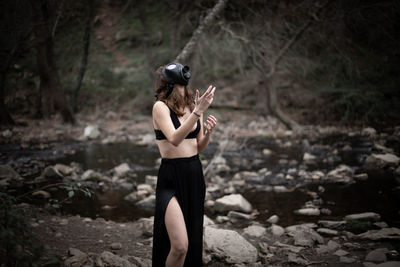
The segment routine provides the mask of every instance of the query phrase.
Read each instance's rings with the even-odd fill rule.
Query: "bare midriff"
[[[156,140],[160,153],[161,157],[164,158],[173,158],[190,157],[195,155],[198,153],[197,146],[197,140],[196,138],[193,138],[189,139],[184,139],[177,147],[172,144],[167,140]]]

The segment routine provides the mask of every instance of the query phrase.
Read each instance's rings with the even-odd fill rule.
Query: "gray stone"
[[[251,225],[244,229],[243,234],[243,235],[247,235],[251,237],[257,238],[265,235],[266,231],[266,229],[264,227],[256,225]]]
[[[271,227],[271,231],[274,236],[280,236],[284,234],[285,233],[285,229],[280,226],[273,224]]]
[[[379,248],[372,251],[367,254],[365,260],[371,262],[378,262],[376,263],[382,262],[386,262],[387,260],[386,253],[387,253],[390,251],[386,248]]]
[[[242,195],[238,194],[230,194],[232,195],[227,195],[223,197],[216,200],[215,202],[214,209],[217,211],[221,211],[221,212],[234,210],[235,211],[241,211],[246,213],[250,213],[252,211],[252,207],[251,205]]]
[[[68,255],[72,257],[70,257],[64,260],[63,265],[64,266],[68,266],[75,267],[82,266],[87,262],[88,258],[87,254],[77,249],[73,248],[69,248],[68,251]]]
[[[96,260],[96,266],[109,267],[136,267],[136,265],[123,258],[108,251],[103,251],[98,257]]]
[[[210,226],[206,226],[204,231],[205,233],[204,239],[205,249],[216,255],[221,258],[224,258],[226,262],[231,263],[256,263],[258,256],[258,252],[256,248],[240,235],[236,232],[231,230],[227,230],[214,228]]]
[[[362,174],[357,174],[353,175],[353,178],[360,181],[366,181],[368,178],[368,174],[366,173],[360,173]]]
[[[146,198],[135,203],[135,205],[141,208],[148,209],[154,209],[155,207],[155,202],[156,198],[154,194],[152,195],[151,195]]]
[[[346,251],[341,249],[337,249],[339,250],[335,251],[334,255],[339,256],[339,257],[344,256],[350,254]]]
[[[145,178],[145,183],[151,185],[154,189],[157,183],[157,176],[150,175],[146,175]]]
[[[356,259],[349,257],[341,256],[339,260],[341,261],[339,262],[350,264],[348,263],[353,263],[357,260]]]
[[[400,158],[393,154],[387,153],[383,154],[372,154],[366,158],[365,163],[368,166],[366,167],[380,168],[388,166],[395,166],[399,165],[400,161]]]
[[[273,245],[281,248],[285,250],[290,251],[295,253],[299,253],[301,250],[305,249],[304,247],[300,246],[294,246],[282,243],[278,241],[276,241]]]
[[[319,216],[320,214],[320,210],[317,208],[303,208],[301,209],[296,210],[293,212],[300,215],[313,216]]]
[[[267,223],[268,222],[272,224],[277,224],[279,220],[279,217],[277,215],[273,215],[267,219]]]
[[[309,246],[309,247],[313,246],[316,242],[322,244],[324,241],[322,237],[315,231],[313,229],[303,225],[297,225],[299,226],[295,226],[287,227],[286,230],[290,236],[293,236],[295,245],[305,246]]]
[[[113,242],[115,243],[111,243],[110,248],[114,250],[118,250],[122,249],[122,244],[118,242]]]
[[[338,231],[329,229],[327,228],[318,228],[317,231],[320,234],[331,236],[336,236],[338,235]]]
[[[334,221],[324,220],[320,220],[319,219],[318,224],[326,228],[334,229],[339,228],[346,225],[348,223],[345,221]]]
[[[203,226],[215,225],[214,221],[211,221],[213,220],[208,217],[209,216],[204,215],[203,224]]]
[[[372,212],[364,212],[366,213],[353,214],[345,216],[345,220],[356,220],[373,221],[378,221],[382,218],[381,217],[379,214]]]
[[[32,196],[38,196],[44,198],[50,198],[51,194],[48,192],[43,190],[39,190],[34,192],[33,191]]]
[[[73,173],[74,169],[66,165],[62,164],[56,164],[54,167],[54,168],[59,171],[58,172],[65,176],[71,175]]]
[[[344,183],[346,183],[351,182],[354,170],[349,167],[349,166],[342,164],[332,170],[323,178],[331,181],[333,182]]]
[[[370,230],[364,233],[362,233],[358,235],[355,236],[362,239],[376,240],[391,239],[400,240],[400,229],[392,227],[393,228],[385,228],[378,230]]]
[[[84,135],[83,133],[84,138],[93,139],[97,139],[100,135],[99,127],[96,125],[88,125],[84,130]]]
[[[137,221],[142,231],[142,234],[147,237],[152,237],[153,235],[154,217],[153,215],[152,217],[148,218],[142,218]]]
[[[123,163],[114,168],[115,173],[120,177],[124,175],[128,172],[132,170],[131,169],[127,163]]]
[[[238,221],[249,220],[255,219],[254,218],[254,216],[252,215],[239,212],[235,211],[229,211],[229,213],[227,215],[232,223],[234,223]]]

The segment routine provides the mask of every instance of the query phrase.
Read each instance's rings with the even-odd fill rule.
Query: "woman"
[[[174,62],[161,67],[156,71],[157,75],[155,87],[157,99],[153,107],[153,124],[155,131],[157,144],[162,158],[157,180],[155,213],[153,235],[153,247],[152,262],[153,266],[202,266],[202,249],[205,185],[202,168],[198,155],[209,143],[210,136],[217,123],[216,117],[210,115],[204,123],[205,134],[203,128],[203,113],[212,103],[216,87],[209,86],[206,92],[200,98],[198,89],[193,102],[193,94],[187,85],[190,78],[189,67]]]

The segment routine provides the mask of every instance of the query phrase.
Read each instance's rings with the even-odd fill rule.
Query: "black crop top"
[[[168,106],[168,107],[170,111],[170,116],[172,121],[175,128],[175,129],[179,128],[181,124],[178,118],[176,113]],[[196,138],[197,134],[200,132],[200,122],[201,121],[197,120],[197,124],[196,129],[190,132],[185,138],[186,139]],[[162,140],[167,139],[166,137],[161,130],[157,129],[154,129],[156,140]]]

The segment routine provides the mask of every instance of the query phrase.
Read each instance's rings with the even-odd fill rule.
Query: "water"
[[[340,220],[347,214],[370,211],[382,214],[382,219],[391,225],[400,225],[398,206],[400,194],[392,189],[397,185],[394,177],[387,170],[379,172],[369,172],[369,180],[346,185],[330,184],[323,184],[325,192],[317,194],[323,201],[321,207],[330,209],[333,213],[329,216],[323,215],[316,217],[302,216],[294,214],[293,210],[301,208],[304,203],[313,199],[306,191],[318,192],[318,185],[294,180],[286,186],[291,186],[304,183],[292,192],[281,193],[247,190],[243,194],[260,213],[255,219],[264,224],[268,217],[275,214],[280,217],[280,225],[284,226],[306,222],[315,222],[321,219]],[[245,170],[251,170],[256,171],[262,168],[267,168],[275,174],[286,172],[288,168],[294,167],[299,169],[304,168],[308,170],[317,169],[326,172],[343,163],[356,168],[356,171],[362,171],[362,162],[366,155],[370,153],[370,144],[361,139],[338,136],[333,138],[317,141],[322,145],[312,146],[307,150],[318,156],[317,164],[310,166],[302,165],[302,158],[306,148],[298,142],[294,142],[292,146],[285,147],[278,144],[275,140],[258,137],[247,140],[246,145],[240,149],[227,151],[223,155],[232,169],[232,173],[226,174],[227,178],[232,177],[235,172]],[[49,164],[61,163],[69,165],[72,161],[80,163],[83,170],[92,169],[106,174],[117,165],[127,162],[137,175],[133,182],[143,183],[146,175],[156,175],[158,170],[157,161],[159,154],[156,146],[139,146],[129,143],[103,145],[94,143],[68,143],[43,145],[27,149],[22,149],[16,145],[8,145],[0,147],[0,164],[11,163],[20,167],[28,164],[33,159],[45,161]],[[65,202],[61,209],[62,213],[75,214],[92,218],[101,217],[119,222],[130,221],[153,215],[153,211],[140,209],[122,198],[132,191],[124,190],[109,190],[103,191],[99,189],[92,198],[87,197],[82,193],[75,195],[70,202]],[[202,154],[204,159],[210,159],[217,148],[218,144],[212,143]],[[332,147],[340,147],[349,143],[353,149],[349,151],[340,151],[332,156]],[[53,197],[64,199],[68,194],[63,190],[51,191]],[[275,152],[270,157],[266,157],[261,153],[265,147]],[[207,209],[206,214],[214,219],[215,215]],[[33,200],[35,204],[42,205],[45,201]],[[106,204],[114,208],[108,210],[102,209]],[[289,164],[278,164],[283,159],[287,160]],[[30,190],[26,188],[20,193]],[[332,160],[326,162],[327,157]]]

